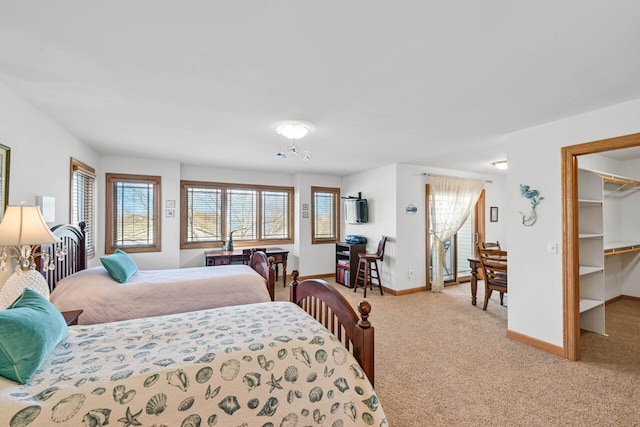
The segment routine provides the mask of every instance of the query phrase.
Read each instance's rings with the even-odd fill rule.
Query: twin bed
[[[368,321],[370,305],[361,301],[358,316],[343,296],[321,280],[308,280],[298,283],[296,271],[290,292],[291,302],[267,301],[208,309],[194,309],[181,313],[69,327],[68,338],[57,345],[27,384],[21,385],[0,377],[0,424],[14,427],[32,425],[214,426],[243,425],[249,426],[346,425],[388,425],[373,386],[373,330]],[[60,261],[51,283],[63,282],[64,276],[83,277],[75,271],[84,269],[82,233],[77,234],[72,226],[54,230],[63,240],[71,257]],[[266,257],[260,253],[254,263],[254,270],[266,270],[267,281],[274,267],[265,265]],[[213,270],[223,267],[204,267]]]

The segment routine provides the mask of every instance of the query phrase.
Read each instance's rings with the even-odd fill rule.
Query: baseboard
[[[548,352],[553,354],[564,358],[565,356],[563,347],[557,346],[541,340],[519,333],[508,329],[506,334],[507,338],[511,339]]]
[[[640,301],[640,297],[633,296],[627,295],[620,295],[615,297],[614,297],[606,301],[605,300],[605,305],[608,305],[615,302],[625,299],[627,300]]]
[[[298,281],[300,281],[310,279],[322,279],[331,278],[335,277],[335,273],[330,273],[326,274],[310,275],[304,276],[300,276],[298,277]]]
[[[397,296],[405,295],[414,293],[427,291],[429,289],[425,286],[416,288],[397,290],[389,288],[383,286],[384,293],[388,293],[392,295]],[[375,291],[375,286],[374,289]]]

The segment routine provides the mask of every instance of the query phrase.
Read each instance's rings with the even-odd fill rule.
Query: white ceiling
[[[100,152],[164,159],[177,159],[184,163],[238,168],[344,174],[401,161],[489,173],[489,163],[507,155],[499,135],[640,97],[639,0],[478,1],[331,1],[278,0],[270,1],[80,0],[0,1],[0,81]],[[287,143],[270,129],[273,122],[291,118],[312,122],[317,130],[300,142],[314,153],[310,163],[297,159],[278,160],[273,155]]]

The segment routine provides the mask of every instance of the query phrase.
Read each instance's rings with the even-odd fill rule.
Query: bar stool
[[[380,294],[383,295],[382,286],[377,262],[378,260],[383,261],[383,257],[387,237],[382,235],[378,245],[378,248],[376,254],[358,253],[358,265],[354,287],[354,292],[356,292],[361,282],[364,290],[364,296],[366,299],[367,286],[368,284],[372,291],[373,287],[372,279],[376,279],[380,290]],[[375,275],[371,274],[375,271]]]

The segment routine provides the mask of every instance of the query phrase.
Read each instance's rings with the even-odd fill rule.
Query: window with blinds
[[[85,222],[85,240],[87,257],[92,259],[95,255],[95,206],[94,202],[95,194],[95,169],[71,157],[70,202],[70,223],[77,226],[81,222]]]
[[[339,241],[339,208],[340,188],[311,187],[311,198],[312,204],[311,208],[312,244],[321,243],[334,243]]]
[[[106,228],[106,252],[111,253],[117,248],[132,252],[151,252],[160,251],[160,195],[161,177],[153,176],[111,174],[107,173],[106,178],[107,193],[106,202],[107,219]]]
[[[241,242],[247,245],[257,243],[278,244],[293,243],[292,205],[293,195],[293,187],[256,186],[239,184],[228,184],[192,181],[181,181],[181,213],[181,248],[211,247],[227,241],[232,231],[235,244]]]

